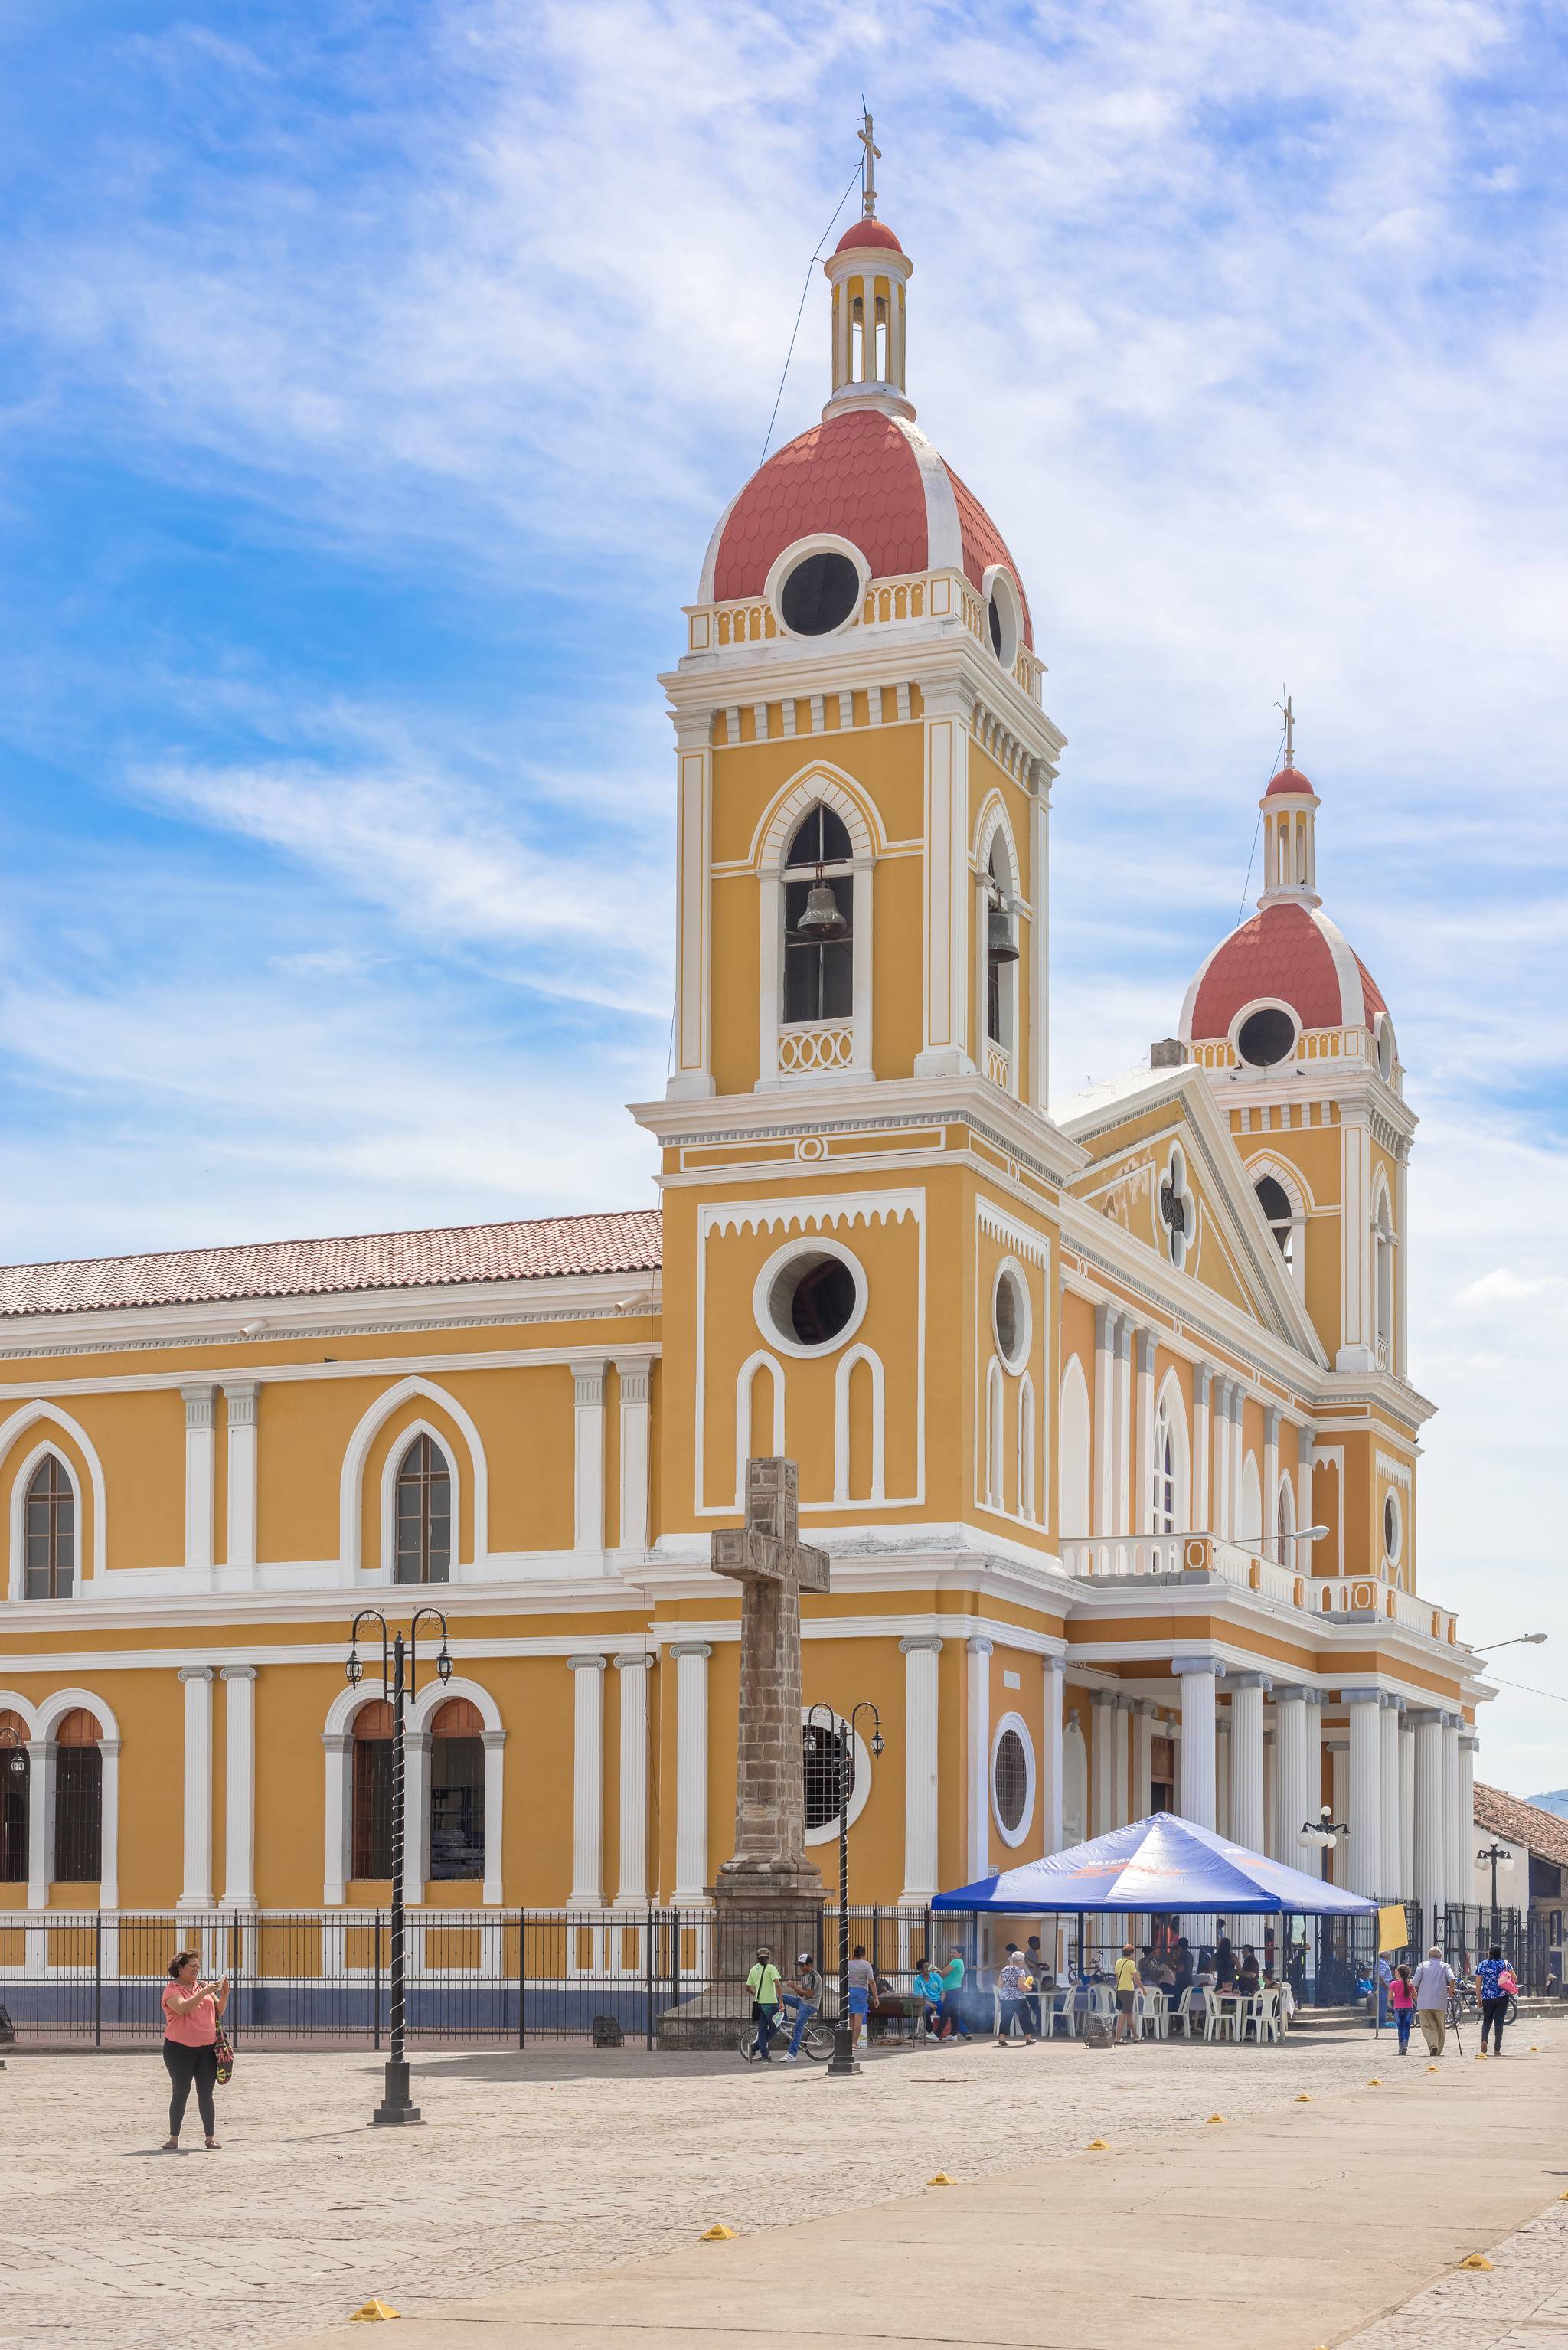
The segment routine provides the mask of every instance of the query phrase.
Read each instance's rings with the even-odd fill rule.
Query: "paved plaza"
[[[403,2312],[407,2345],[541,2343],[794,2343],[829,2332],[868,2342],[1082,2343],[1091,2313],[1052,2320],[1056,2287],[1028,2280],[1030,2260],[1082,2297],[1085,2282],[1137,2318],[1126,2338],[1212,2336],[1216,2311],[1251,2293],[1259,2324],[1226,2316],[1226,2342],[1339,2343],[1371,2324],[1366,2350],[1502,2342],[1520,2321],[1534,2348],[1568,2325],[1568,2231],[1553,2198],[1568,2187],[1568,2026],[1530,2022],[1504,2064],[1396,2056],[1391,2037],[1295,2035],[1276,2050],[1151,2044],[1102,2054],[1067,2044],[1003,2053],[990,2045],[874,2056],[859,2082],[830,2085],[815,2066],[760,2073],[731,2059],[653,2057],[634,2049],[427,2055],[415,2060],[426,2127],[388,2134],[365,2126],[380,2075],[366,2053],[244,2054],[219,2103],[223,2152],[160,2156],[166,2077],[155,2054],[14,2057],[0,2081],[10,2159],[1,2251],[7,2345],[147,2350],[186,2340],[234,2350],[333,2336],[352,2308],[374,2294]],[[955,2291],[966,2262],[982,2269],[961,2323],[914,2329],[934,2287]],[[1450,2274],[1460,2251],[1501,2243],[1491,2274]],[[1263,2273],[1287,2239],[1294,2263],[1283,2285]],[[695,2245],[715,2220],[740,2231],[734,2244]],[[957,2190],[925,2188],[938,2169],[960,2181]],[[435,2314],[476,2303],[472,2320]]]

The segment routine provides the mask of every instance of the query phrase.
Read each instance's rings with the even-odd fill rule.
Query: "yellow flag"
[[[1379,1931],[1378,1950],[1381,1955],[1405,1947],[1410,1938],[1406,1908],[1400,1903],[1382,1906],[1378,1910]]]

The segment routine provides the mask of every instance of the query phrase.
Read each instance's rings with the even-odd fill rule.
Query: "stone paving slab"
[[[159,2350],[188,2339],[215,2350],[300,2343],[375,2295],[403,2310],[410,2350],[421,2313],[593,2277],[686,2248],[718,2218],[791,2245],[802,2224],[867,2210],[893,2256],[887,2276],[856,2253],[849,2266],[878,2280],[862,2309],[868,2339],[876,2339],[890,2295],[930,2266],[930,2209],[922,2181],[940,2168],[961,2178],[977,2225],[1039,2230],[1039,2212],[1007,2201],[1001,2182],[1040,2164],[1054,2166],[1051,2204],[1063,2220],[1096,2208],[1105,2158],[1075,2158],[1089,2137],[1111,2137],[1119,2166],[1140,2148],[1164,2147],[1143,2194],[1144,2220],[1177,2243],[1190,2228],[1244,2243],[1231,2202],[1289,2161],[1299,2124],[1356,2099],[1407,2114],[1417,2085],[1469,2100],[1471,2069],[1453,2058],[1433,2077],[1415,2056],[1399,2092],[1392,2043],[1359,2034],[1258,2050],[1171,2043],[1093,2054],[1075,2043],[1003,2053],[988,2044],[873,2056],[859,2082],[829,2085],[816,2067],[749,2069],[732,2058],[659,2057],[638,2050],[441,2054],[415,2058],[416,2086],[429,2126],[405,2134],[368,2128],[380,2074],[369,2052],[242,2053],[233,2085],[218,2094],[224,2152],[160,2156],[167,2080],[155,2053],[13,2057],[0,2082],[8,2167],[0,2255],[0,2340],[18,2350],[70,2338],[76,2350]],[[1192,2148],[1232,2142],[1201,2117],[1217,2106],[1261,2133],[1219,2206],[1197,2188]],[[1315,2187],[1314,2213],[1355,2216],[1366,2173]],[[1551,2055],[1517,2063],[1561,2075],[1568,2062],[1568,2023],[1528,2027]],[[1390,2170],[1420,2158],[1422,2123],[1412,2114],[1376,2157]],[[1354,2314],[1360,2324],[1404,2296],[1391,2293]],[[1407,2289],[1427,2282],[1442,2257],[1438,2244]],[[1391,2079],[1388,2092],[1364,2091],[1373,2070]],[[1064,2230],[1058,2259],[1070,2266],[1073,2230]]]

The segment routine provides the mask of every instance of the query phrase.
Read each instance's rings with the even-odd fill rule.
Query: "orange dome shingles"
[[[927,507],[919,466],[896,421],[873,410],[837,416],[801,435],[766,462],[739,495],[724,527],[714,567],[713,598],[722,602],[761,594],[773,562],[788,546],[811,534],[830,533],[848,539],[864,553],[874,577],[896,577],[926,569],[928,556]]]
[[[1359,956],[1352,952],[1363,986],[1367,1026],[1371,1025],[1379,1013],[1386,1013],[1387,1008],[1380,991]]]
[[[1027,598],[1020,573],[992,519],[969,488],[944,460],[943,463],[952,488],[959,514],[964,572],[978,590],[981,586],[985,571],[994,565],[1004,565],[1016,585],[1023,608],[1024,641],[1033,647],[1032,625]]]
[[[656,1208],[483,1225],[240,1245],[0,1268],[0,1316],[118,1309],[587,1274],[655,1272],[661,1263],[661,1212]]]
[[[877,247],[902,254],[903,249],[895,234],[883,223],[875,219],[862,218],[853,223],[841,237],[835,249],[836,253]]]
[[[1267,907],[1234,932],[1215,953],[1203,976],[1192,1011],[1191,1036],[1198,1041],[1227,1037],[1235,1015],[1245,1004],[1260,998],[1275,998],[1292,1006],[1305,1028],[1339,1027],[1343,1019],[1340,977],[1331,949],[1306,908],[1291,902]]]
[[[1286,794],[1305,794],[1316,796],[1314,787],[1304,775],[1292,765],[1278,772],[1266,789],[1265,797]]]

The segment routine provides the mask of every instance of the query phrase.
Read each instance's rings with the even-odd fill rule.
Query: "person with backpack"
[[[1476,1988],[1481,2012],[1481,2053],[1486,2054],[1489,2033],[1493,2035],[1493,2054],[1501,2059],[1502,2034],[1510,1994],[1516,1989],[1516,1980],[1503,1958],[1501,1948],[1494,1943],[1487,1958],[1480,1962],[1475,1970]]]
[[[192,2086],[195,2088],[207,2150],[219,2150],[213,2094],[218,2070],[220,2022],[229,2000],[229,1977],[204,1984],[200,1979],[200,1951],[187,1950],[177,1952],[167,1969],[170,1980],[161,2000],[164,2020],[163,2058],[171,2085],[168,2135],[162,2151],[177,2152],[182,2122]]]

